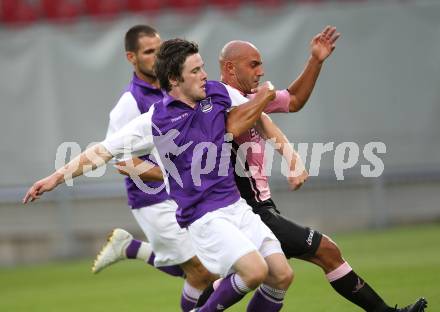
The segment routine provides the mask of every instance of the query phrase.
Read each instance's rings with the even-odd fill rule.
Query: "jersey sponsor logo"
[[[183,113],[182,115],[175,117],[171,119],[171,122],[175,122],[180,120],[188,116],[190,114],[186,113]]]
[[[312,230],[311,228],[307,239],[306,242],[309,246],[311,246],[313,241],[314,232],[313,228]]]
[[[211,111],[213,107],[211,100],[211,97],[209,97],[205,99],[201,101],[200,100],[201,111],[205,113],[207,113]]]

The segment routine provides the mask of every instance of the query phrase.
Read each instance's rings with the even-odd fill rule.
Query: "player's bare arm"
[[[340,33],[336,33],[336,27],[332,26],[327,26],[324,30],[315,36],[310,43],[310,56],[303,71],[296,80],[293,81],[287,89],[290,95],[289,112],[297,112],[304,106],[312,92],[321,70],[323,62],[331,55],[335,48],[337,39],[340,37]]]
[[[132,175],[138,176],[141,180],[145,182],[158,181],[163,181],[163,175],[160,167],[150,162],[141,159],[134,156],[130,161],[121,161],[115,164],[115,166],[120,174],[127,176],[134,176]]]
[[[50,191],[59,185],[65,182],[66,178],[74,178],[82,175],[87,172],[92,170],[106,163],[114,157],[111,154],[102,144],[99,143],[92,146],[76,157],[67,164],[50,175],[49,176],[38,181],[29,189],[23,199],[24,204],[35,201],[35,200],[40,198],[43,193]]]
[[[293,149],[292,145],[288,142],[287,138],[281,130],[271,119],[266,113],[262,113],[261,118],[256,122],[256,127],[260,134],[267,140],[271,140],[273,143],[276,150],[286,161],[289,165],[290,173],[287,180],[291,189],[296,190],[300,188],[305,182],[308,177],[308,173],[301,158],[297,152]]]
[[[243,104],[238,107],[233,109],[229,112],[226,124],[226,128],[227,132],[232,134],[234,137],[238,137],[247,130],[254,126],[256,122],[260,117],[264,109],[269,102],[275,99],[275,91],[273,86],[270,82],[266,82],[261,86],[256,89],[255,97],[247,103]]]

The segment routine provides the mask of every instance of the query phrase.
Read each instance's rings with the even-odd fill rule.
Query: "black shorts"
[[[276,208],[275,204],[271,199],[262,202],[248,201],[248,203],[252,208],[254,213],[258,214],[263,222],[268,226],[280,242],[284,253],[287,258],[300,258],[313,256],[318,248],[322,238],[322,234],[308,227],[302,226],[282,216]]]

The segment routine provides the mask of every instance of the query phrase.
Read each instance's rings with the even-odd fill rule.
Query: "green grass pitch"
[[[0,312],[63,312],[162,311],[178,311],[179,294],[182,283],[180,279],[167,276],[136,260],[121,262],[95,276],[91,274],[90,268],[93,258],[86,261],[67,262],[42,265],[0,269]],[[343,251],[345,257],[356,271],[371,285],[376,289],[389,304],[408,304],[420,296],[426,296],[429,302],[429,311],[440,311],[440,224],[435,224],[335,235],[333,237]],[[284,311],[314,311],[337,312],[362,311],[337,295],[328,284],[319,268],[294,259],[291,263],[296,274],[295,282],[287,293]],[[245,306],[250,294],[239,304],[229,311],[245,311]]]

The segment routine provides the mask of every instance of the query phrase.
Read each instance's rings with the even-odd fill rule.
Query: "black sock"
[[[206,302],[209,298],[212,293],[214,292],[213,283],[209,283],[211,284],[206,288],[204,290],[198,299],[197,304],[196,302],[195,308],[202,307]]]
[[[389,308],[380,296],[360,277],[353,271],[350,271],[349,273],[342,277],[330,283],[337,292],[348,300],[362,308],[366,311],[371,312],[383,312],[388,311]]]

